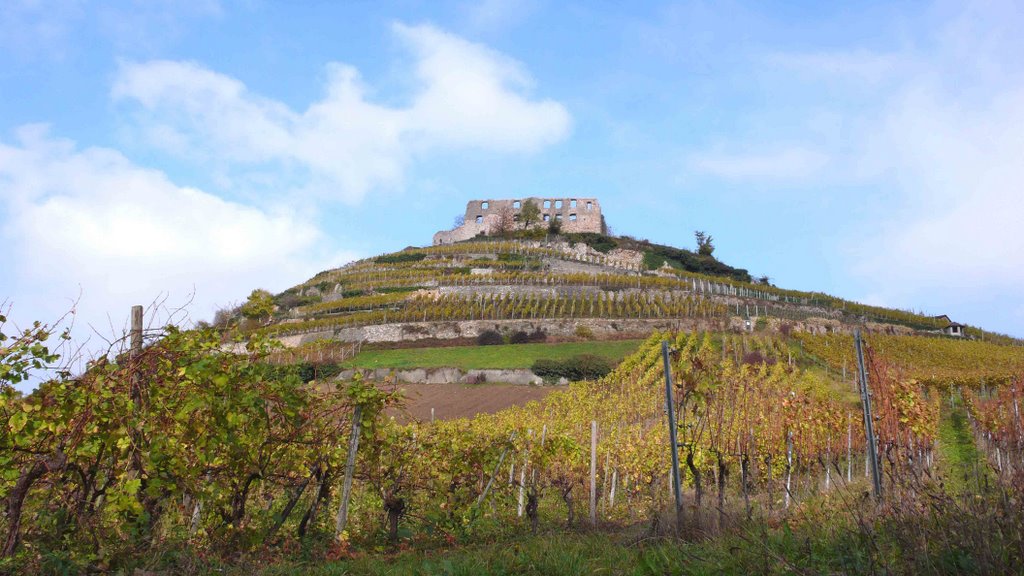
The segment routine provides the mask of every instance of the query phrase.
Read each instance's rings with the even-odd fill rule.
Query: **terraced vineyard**
[[[883,357],[906,378],[913,378],[926,385],[978,387],[982,386],[1004,384],[1024,373],[1024,347],[977,341],[963,341],[949,338],[897,336],[878,334],[871,337],[871,350]],[[852,344],[852,336],[836,334],[819,336],[797,335],[805,351],[820,358],[836,371],[845,366],[852,371],[856,365]]]
[[[754,284],[729,276],[711,276],[667,265],[649,271],[642,263],[648,254],[620,247],[603,253],[582,242],[509,240],[478,240],[454,244],[415,248],[356,262],[338,269],[326,271],[275,297],[276,311],[268,325],[248,327],[275,336],[330,332],[346,328],[397,323],[502,320],[607,319],[663,320],[668,319],[721,319],[725,324],[763,317],[767,321],[855,324],[870,322],[912,330],[937,331],[945,326],[945,320],[910,312],[867,306],[821,294],[786,290],[764,284]],[[605,250],[620,240],[608,238],[597,245]],[[968,334],[981,335],[980,330],[968,329]]]

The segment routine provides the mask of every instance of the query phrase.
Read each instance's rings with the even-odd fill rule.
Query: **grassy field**
[[[638,537],[635,530],[598,532],[557,531],[462,546],[444,550],[372,554],[344,560],[306,564],[283,563],[259,569],[236,570],[230,567],[222,573],[229,576],[484,576],[492,575],[573,576],[597,575],[622,576],[790,574],[813,574],[834,573],[861,574],[870,572],[870,566],[858,553],[854,534],[840,521],[821,519],[827,526],[803,524],[791,528],[773,529],[759,522],[740,530],[712,538],[686,542],[657,538]]]
[[[979,489],[979,484],[987,477],[988,469],[984,456],[976,445],[968,423],[966,410],[961,404],[951,405],[944,401],[939,423],[938,436],[938,448],[940,463],[946,475],[947,488],[953,493],[958,495],[966,491],[975,491]]]
[[[462,369],[503,369],[530,368],[537,359],[563,359],[581,354],[592,354],[618,361],[637,349],[642,340],[609,341],[547,344],[543,343],[484,346],[473,346],[384,350],[372,350],[363,352],[342,365],[351,368],[421,368],[452,367]]]

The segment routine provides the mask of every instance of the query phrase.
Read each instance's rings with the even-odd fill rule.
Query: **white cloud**
[[[859,49],[850,51],[802,53],[773,53],[763,58],[766,64],[800,74],[826,78],[834,78],[852,83],[874,85],[890,79],[910,65],[905,56],[893,53],[882,53]]]
[[[518,23],[527,17],[535,8],[535,2],[531,0],[483,0],[466,3],[465,10],[469,26],[476,30],[490,32]]]
[[[179,40],[187,31],[188,25],[199,21],[222,16],[223,10],[218,0],[155,0],[120,2],[85,0],[4,0],[0,9],[0,46],[9,51],[4,55],[30,59],[76,59],[82,56],[80,46],[87,45],[92,52],[98,45],[109,44],[119,51],[153,50]]]
[[[45,3],[34,0],[6,0],[0,12],[0,47],[5,48],[7,58],[15,55],[34,58],[42,56],[60,59],[66,56],[68,52],[67,39],[73,32],[76,25],[83,17],[83,8],[81,0],[57,0]]]
[[[489,49],[428,26],[393,25],[393,32],[412,52],[417,89],[406,107],[393,107],[370,101],[357,69],[337,62],[327,66],[326,96],[302,111],[250,92],[241,82],[193,63],[165,61],[122,64],[112,91],[115,100],[134,102],[141,110],[140,118],[152,141],[171,151],[192,150],[195,157],[210,156],[230,162],[233,167],[242,171],[270,163],[300,172],[308,188],[326,189],[342,200],[357,202],[371,189],[400,186],[407,163],[416,155],[439,149],[475,148],[507,153],[531,153],[564,139],[570,130],[570,117],[564,106],[554,101],[529,99],[530,78],[519,63]]]
[[[182,304],[195,291],[191,312],[198,318],[210,318],[215,307],[242,299],[254,286],[280,290],[330,265],[340,264],[348,254],[331,254],[317,246],[324,239],[317,227],[298,214],[282,209],[263,209],[232,203],[197,189],[177,186],[160,171],[141,168],[116,151],[105,148],[78,148],[73,142],[51,137],[43,126],[21,127],[13,144],[0,142],[0,186],[6,192],[0,203],[6,213],[2,233],[5,249],[0,261],[9,274],[3,279],[16,315],[23,320],[56,318],[82,290],[78,312],[79,340],[88,335],[81,328],[90,324],[109,336],[108,317],[124,319],[131,304],[148,304],[166,293],[169,305]]]
[[[849,276],[848,285],[861,287],[860,299],[901,308],[922,308],[1023,336],[1018,318],[1020,286],[1024,286],[1024,187],[1024,67],[1018,55],[1024,52],[1024,5],[1011,2],[976,2],[965,5],[939,3],[921,11],[922,33],[909,39],[901,28],[894,47],[877,50],[852,46],[832,51],[756,54],[750,59],[769,91],[771,105],[744,120],[758,131],[755,145],[748,133],[687,157],[690,170],[732,180],[801,180],[801,186],[863,191],[862,202],[834,222],[842,258],[836,266]],[[780,109],[776,99],[788,95],[793,99]]]
[[[1024,217],[1024,135],[1018,128],[1024,124],[1024,86],[1016,90],[994,93],[989,101],[973,107],[937,88],[924,86],[920,80],[907,87],[905,93],[892,101],[880,123],[881,131],[871,140],[875,147],[871,161],[879,172],[895,174],[898,195],[890,217],[853,253],[856,269],[861,275],[885,278],[888,291],[906,295],[941,286],[944,292],[975,293],[979,298],[984,291],[1024,286],[1024,237],[1019,230]]]
[[[1020,286],[1024,286],[1024,236],[1019,232],[1024,216],[1024,131],[1024,70],[1017,55],[1024,49],[1024,42],[1017,32],[1024,23],[1024,11],[1018,6],[997,3],[991,5],[971,4],[935,28],[934,37],[924,41],[925,51],[908,49],[896,57],[906,64],[891,88],[877,93],[858,110],[845,112],[857,126],[855,151],[843,160],[845,172],[888,189],[889,195],[873,208],[873,221],[847,236],[847,262],[854,275],[872,283],[885,300],[904,306],[922,306],[953,314],[960,309],[989,314],[988,326],[1021,334],[1019,321],[997,310],[1017,307]],[[849,67],[855,70],[867,67],[850,60]]]
[[[691,154],[687,158],[688,167],[692,171],[730,180],[801,180],[817,175],[829,163],[829,156],[822,152],[798,146],[785,146],[762,152],[738,153],[731,153],[715,151]]]

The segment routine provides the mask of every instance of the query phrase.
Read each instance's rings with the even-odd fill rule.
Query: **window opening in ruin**
[[[548,221],[550,220],[550,215],[548,214],[544,214],[543,217],[543,221],[547,222]]]
[[[513,203],[513,208],[516,209],[520,209],[521,207],[521,201],[517,200],[516,199]]]
[[[570,199],[570,208],[574,208],[573,209],[577,208],[577,201],[576,199],[572,199],[571,201]]]
[[[589,202],[589,200],[586,204],[586,208],[588,211],[592,209],[592,202]]]
[[[555,203],[555,208],[557,209],[561,209],[563,204],[561,200],[556,200]]]
[[[543,208],[546,209],[550,209],[551,207],[551,201],[549,200],[545,200],[543,203]]]
[[[562,220],[562,214],[557,214],[556,217],[557,220]]]
[[[485,201],[481,203],[481,209],[486,210],[489,208],[489,202]]]
[[[479,215],[477,215],[475,220],[477,224],[482,224],[483,222],[483,216]]]
[[[577,214],[574,213],[569,215],[569,220],[574,222],[577,221]]]

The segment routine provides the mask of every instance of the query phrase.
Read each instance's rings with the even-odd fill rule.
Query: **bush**
[[[381,256],[374,259],[375,262],[383,264],[388,263],[397,263],[423,261],[427,254],[420,252],[400,252],[393,254]]]
[[[498,345],[504,344],[504,339],[500,333],[494,330],[487,330],[478,335],[477,342],[479,346]]]
[[[533,332],[529,334],[529,342],[544,342],[547,340],[547,336],[545,332],[538,328]]]
[[[584,325],[580,325],[576,327],[574,334],[578,337],[583,339],[590,340],[594,338],[594,334],[592,329]]]
[[[510,335],[509,340],[510,344],[522,344],[530,342],[530,334],[524,331],[517,331]]]
[[[293,308],[299,307],[321,302],[323,297],[316,295],[311,295],[301,296],[293,291],[288,291],[275,297],[275,302],[278,307],[283,310],[289,310]]]
[[[773,357],[767,357],[759,351],[752,351],[745,354],[742,359],[742,364],[754,365],[756,366],[762,364],[775,365],[777,360]]]
[[[562,372],[562,361],[551,359],[539,359],[534,362],[531,368],[534,374],[545,379],[554,379],[560,376]]]
[[[582,242],[597,251],[603,253],[607,253],[614,249],[618,246],[617,242],[612,238],[606,235],[594,233],[576,233],[566,235],[571,246],[578,242]]]
[[[376,289],[377,293],[385,294],[396,293],[412,292],[423,289],[425,288],[422,286],[388,286],[384,287],[380,287]]]
[[[305,384],[314,380],[325,380],[336,376],[341,373],[342,369],[340,365],[336,363],[318,363],[304,362],[297,365],[298,375]]]
[[[544,359],[537,359],[531,368],[534,374],[548,380],[554,380],[560,378],[565,378],[570,381],[591,380],[600,378],[611,372],[613,365],[609,359],[599,356],[584,354],[562,360]]]
[[[655,253],[651,251],[645,251],[643,254],[643,265],[646,270],[655,270],[661,267],[665,264],[666,260],[664,256]]]
[[[644,253],[643,265],[650,270],[657,269],[667,262],[672,268],[709,275],[727,277],[744,282],[750,282],[752,278],[747,270],[729,266],[719,261],[712,256],[697,254],[691,251],[652,243],[646,240],[637,240],[624,237],[618,239],[619,247],[638,251]]]

